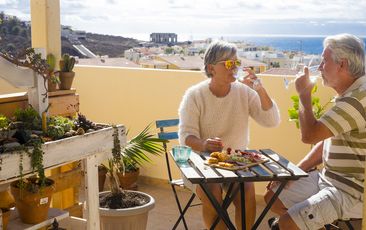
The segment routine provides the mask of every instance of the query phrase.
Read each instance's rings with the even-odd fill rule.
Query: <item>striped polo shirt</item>
[[[363,200],[364,182],[364,166],[366,154],[366,115],[365,111],[366,105],[366,75],[359,78],[341,95],[336,98],[335,105],[320,118],[321,122],[330,129],[334,136],[324,140],[323,156],[324,168],[322,172],[323,177],[334,186],[359,200]]]

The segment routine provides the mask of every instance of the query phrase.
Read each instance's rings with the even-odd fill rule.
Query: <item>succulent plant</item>
[[[31,107],[29,107],[25,109],[16,109],[14,113],[15,120],[23,122],[25,126],[24,128],[27,129],[37,130],[41,130],[41,118],[36,110]]]
[[[95,123],[87,119],[85,115],[83,115],[80,113],[78,113],[78,117],[75,121],[75,126],[78,130],[78,128],[82,128],[85,132],[89,130],[90,129],[96,130],[99,129]]]
[[[54,125],[49,125],[47,129],[47,135],[50,137],[55,140],[62,138],[65,134],[65,133],[64,129],[60,126]]]
[[[60,66],[61,72],[72,72],[73,69],[75,64],[75,58],[70,56],[69,54],[65,54],[62,56],[62,60],[60,60]]]
[[[9,123],[9,122],[8,118],[1,114],[0,115],[0,129],[3,129],[8,127]]]
[[[73,121],[65,117],[59,116],[53,116],[49,118],[48,125],[58,126],[62,127],[65,133],[68,132],[74,128],[74,124]]]

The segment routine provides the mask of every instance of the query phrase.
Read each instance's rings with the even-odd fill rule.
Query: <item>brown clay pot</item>
[[[103,167],[99,166],[98,167],[98,180],[99,192],[102,192],[104,189],[105,180],[106,180],[107,169]]]
[[[1,191],[0,194],[0,208],[9,209],[15,206],[15,202],[14,198],[11,193],[9,188],[4,191]]]
[[[139,169],[137,169],[137,171],[130,172],[126,172],[124,176],[122,173],[117,173],[118,179],[119,177],[120,186],[124,189],[132,190],[136,190],[137,188],[137,182],[139,174]]]
[[[60,84],[60,89],[63,90],[67,90],[71,89],[72,84],[75,74],[75,72],[60,72],[59,76],[60,78],[61,83]]]
[[[54,180],[47,179],[46,186],[39,191],[38,193],[34,193],[30,192],[25,189],[20,189],[17,185],[19,181],[11,182],[11,191],[15,199],[16,203],[16,208],[18,212],[20,218],[24,223],[31,224],[36,224],[46,220],[48,215],[48,212],[52,195],[54,191]]]
[[[53,81],[48,80],[48,92],[53,92],[57,90],[57,84],[52,82]]]
[[[8,211],[2,211],[2,216],[3,228],[1,229],[6,230],[7,228],[7,226],[9,222],[10,214],[10,210],[6,210]]]

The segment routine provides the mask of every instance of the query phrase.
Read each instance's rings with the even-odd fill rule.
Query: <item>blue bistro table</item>
[[[193,151],[189,160],[185,163],[176,163],[183,175],[193,184],[199,185],[203,190],[218,213],[218,217],[211,227],[213,230],[221,218],[230,230],[234,230],[235,228],[227,212],[227,209],[233,200],[238,191],[240,194],[242,202],[242,229],[246,229],[245,218],[245,198],[244,182],[271,181],[279,181],[280,185],[278,190],[259,216],[252,228],[253,229],[257,229],[259,225],[288,181],[293,180],[297,180],[302,177],[306,177],[309,175],[286,159],[277,153],[269,149],[262,149],[258,151],[250,149],[269,158],[269,161],[263,163],[252,167],[246,170],[233,171],[211,167],[204,164],[204,161],[209,157],[208,153],[199,154]],[[208,188],[207,183],[229,183],[229,188],[221,206]],[[239,186],[234,187],[234,183],[239,183]]]

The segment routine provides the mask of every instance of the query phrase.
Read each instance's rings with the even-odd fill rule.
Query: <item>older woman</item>
[[[204,68],[208,79],[201,82],[189,88],[186,92],[181,103],[179,110],[180,125],[179,128],[179,139],[181,144],[190,146],[194,150],[198,152],[207,152],[220,151],[229,147],[233,149],[246,149],[249,141],[249,117],[252,117],[259,124],[266,127],[272,127],[277,126],[280,122],[279,112],[277,106],[269,96],[261,83],[254,73],[250,69],[248,75],[242,81],[236,81],[235,76],[240,66],[240,61],[237,56],[237,50],[236,45],[222,41],[216,41],[210,44],[206,51],[204,59]],[[254,223],[255,215],[255,198],[254,185],[251,183],[245,183],[246,197],[246,217],[247,229]],[[215,211],[202,189],[197,185],[196,192],[203,205],[202,212],[205,225],[209,228],[215,219],[217,215]],[[235,218],[237,228],[241,230],[241,220],[240,197],[238,193],[233,202],[236,210]],[[222,191],[225,186],[218,184],[209,184],[209,187],[218,201],[222,203]],[[227,229],[222,221],[218,225],[218,229]]]

